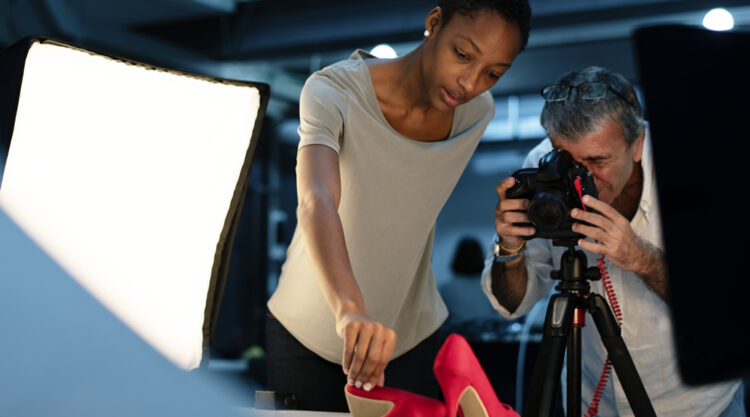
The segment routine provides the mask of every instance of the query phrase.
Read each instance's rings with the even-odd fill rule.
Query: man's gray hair
[[[571,89],[570,95],[566,100],[551,102],[545,102],[541,115],[541,123],[550,138],[561,136],[567,140],[576,141],[589,134],[595,132],[605,124],[608,119],[619,123],[623,129],[623,134],[628,148],[640,137],[645,128],[645,124],[640,103],[632,85],[621,75],[601,67],[591,66],[579,70],[568,72],[558,79],[556,84],[565,85],[575,87],[583,83],[594,82],[603,83],[620,93],[632,106],[612,91],[608,91],[604,97],[598,100],[582,99],[575,88]]]

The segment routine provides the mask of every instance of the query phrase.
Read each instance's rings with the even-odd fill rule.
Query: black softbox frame
[[[686,25],[662,25],[636,29],[633,36],[637,67],[644,96],[646,117],[650,124],[671,297],[670,305],[673,318],[673,333],[681,377],[687,384],[698,385],[750,376],[750,342],[747,336],[750,326],[746,304],[750,286],[747,274],[747,252],[745,242],[750,234],[746,201],[748,175],[746,158],[750,147],[747,120],[750,113],[750,34],[738,32],[716,32]]]

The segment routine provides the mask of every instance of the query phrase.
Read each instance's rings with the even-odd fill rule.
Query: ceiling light
[[[703,20],[703,26],[710,30],[721,31],[731,30],[734,26],[734,20],[732,14],[727,10],[723,8],[715,8],[706,13]]]
[[[397,54],[395,50],[388,44],[380,44],[371,49],[370,53],[376,57],[381,58],[396,58]]]

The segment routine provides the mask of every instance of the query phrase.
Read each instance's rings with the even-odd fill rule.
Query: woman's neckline
[[[367,79],[367,98],[377,111],[378,117],[394,134],[403,139],[411,142],[425,144],[427,145],[444,143],[451,140],[455,134],[457,116],[459,111],[461,111],[461,106],[456,107],[453,112],[450,129],[448,134],[445,138],[436,140],[426,140],[416,139],[405,135],[392,126],[386,117],[380,105],[376,92],[370,69],[370,65],[365,61],[369,59],[378,59],[364,50],[356,50],[359,62],[359,64],[364,66],[365,71],[365,75]]]

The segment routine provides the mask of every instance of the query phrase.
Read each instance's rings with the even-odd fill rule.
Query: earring
[[[424,37],[429,37],[430,33],[428,30],[425,30],[424,33]]]

